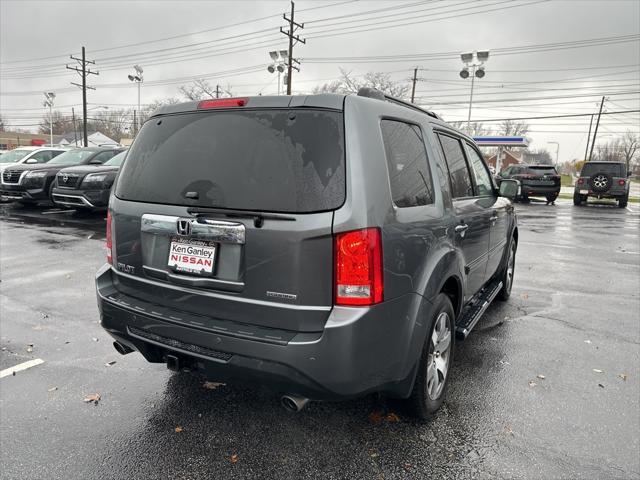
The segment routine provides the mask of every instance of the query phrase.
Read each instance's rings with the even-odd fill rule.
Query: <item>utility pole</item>
[[[588,160],[589,162],[591,161],[597,135],[599,125],[602,111],[604,102],[605,100],[605,96],[603,96],[601,102],[597,119],[594,131],[594,133]]]
[[[82,57],[78,58],[71,55],[70,58],[77,61],[80,65],[81,69],[76,66],[72,67],[66,66],[67,69],[76,71],[81,76],[82,82],[81,84],[71,82],[72,84],[81,88],[82,89],[83,105],[83,143],[84,147],[88,147],[87,122],[87,100],[86,89],[96,90],[94,87],[87,86],[86,81],[87,75],[99,75],[99,72],[95,72],[87,68],[88,63],[95,65],[95,61],[86,60],[84,45],[82,48]]]
[[[294,21],[294,10],[295,6],[293,1],[291,1],[291,7],[290,18],[287,18],[286,14],[283,14],[283,18],[289,23],[289,29],[287,32],[280,26],[280,32],[288,37],[289,42],[288,51],[288,61],[287,65],[288,69],[287,76],[287,95],[291,95],[292,75],[292,70],[294,69],[299,72],[299,68],[293,65],[295,63],[299,64],[300,62],[293,57],[293,48],[298,41],[306,45],[306,40],[301,38],[297,35],[295,33],[296,28],[304,29],[304,23],[299,24]]]
[[[136,111],[134,108],[133,115],[134,137],[137,135],[137,122]]]
[[[418,68],[414,68],[414,73],[412,81],[412,88],[411,99],[411,103],[414,103],[415,93],[417,78],[417,76]]]
[[[220,98],[220,86],[218,85],[216,85],[216,98]]]
[[[585,155],[584,157],[585,161],[586,161],[588,157],[587,157],[589,150],[589,146],[591,138],[591,132],[593,121],[594,115],[591,115],[590,123],[589,127],[588,136],[585,149]]]
[[[74,134],[74,144],[76,147],[78,146],[77,131],[75,115],[75,110],[73,106],[72,108],[72,118]]]

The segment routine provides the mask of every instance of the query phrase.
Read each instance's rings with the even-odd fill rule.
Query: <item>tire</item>
[[[520,201],[523,203],[529,203],[530,201],[530,200],[527,194],[522,194],[520,198]]]
[[[618,201],[618,207],[621,208],[626,208],[628,204],[628,194],[624,196],[619,198]]]
[[[431,417],[440,407],[444,400],[448,384],[450,370],[452,365],[455,340],[455,316],[453,307],[448,296],[440,293],[434,303],[434,307],[429,329],[421,355],[416,377],[411,395],[407,399],[402,401],[407,413],[419,419],[425,420]]]
[[[509,251],[506,264],[503,269],[500,278],[503,283],[503,286],[496,298],[502,301],[506,301],[510,298],[515,268],[515,260],[517,249],[517,244],[513,238],[512,238],[509,245]]]
[[[553,203],[558,197],[557,193],[552,195],[545,196],[548,203]]]
[[[582,195],[578,194],[580,193],[574,192],[573,199],[573,203],[575,206],[579,206],[581,205],[583,200]]]

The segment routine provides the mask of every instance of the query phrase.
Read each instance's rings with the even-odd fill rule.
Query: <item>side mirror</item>
[[[89,163],[89,164],[94,165],[101,165],[103,162],[99,160],[91,160]]]
[[[520,182],[516,180],[506,179],[502,179],[501,183],[500,181],[499,192],[500,196],[508,198],[511,200],[515,199],[518,193]]]
[[[39,163],[36,161],[38,160],[34,158],[30,158],[25,161],[25,164],[34,164]]]

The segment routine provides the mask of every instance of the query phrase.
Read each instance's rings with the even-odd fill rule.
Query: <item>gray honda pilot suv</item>
[[[474,141],[439,119],[436,115],[367,88],[356,95],[267,96],[209,100],[162,107],[148,119],[130,149],[110,198],[107,225],[108,262],[97,274],[96,283],[102,325],[115,339],[114,347],[123,355],[137,349],[149,362],[165,362],[170,369],[200,371],[211,379],[263,383],[278,392],[286,409],[300,410],[308,400],[336,400],[377,392],[403,399],[410,412],[424,419],[437,410],[443,400],[452,363],[454,339],[466,337],[494,298],[507,299],[511,290],[518,233],[512,199],[517,191],[517,181],[503,180],[499,192]]]

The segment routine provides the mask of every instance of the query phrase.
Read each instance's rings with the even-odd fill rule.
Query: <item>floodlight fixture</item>
[[[143,73],[143,68],[139,65],[135,64],[133,67],[141,78],[142,75]]]
[[[490,50],[482,50],[476,52],[476,56],[479,62],[485,62],[488,60],[490,52],[488,51]]]
[[[475,72],[475,76],[478,78],[483,78],[485,75],[485,70],[483,66],[479,66],[476,70]]]
[[[267,66],[267,70],[271,73],[274,73],[275,71],[275,69],[274,64]]]
[[[128,79],[131,81],[134,81],[134,76],[132,75],[128,75]]]
[[[278,59],[278,52],[276,51],[270,51],[269,54],[271,58],[273,61],[277,61]]]
[[[464,79],[467,79],[469,76],[469,69],[466,67],[459,72],[460,77]]]
[[[284,64],[278,64],[277,67],[278,72],[283,73],[285,71],[285,67]]]
[[[471,63],[473,60],[473,52],[470,52],[466,53],[462,53],[461,55],[461,59],[463,63]]]
[[[280,50],[280,55],[286,62],[286,60],[288,57],[288,51],[286,50]]]

